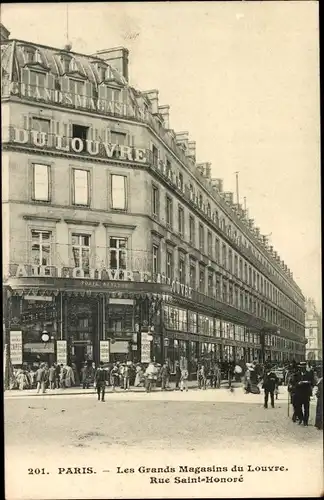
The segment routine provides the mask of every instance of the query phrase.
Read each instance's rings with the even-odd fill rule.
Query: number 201
[[[43,468],[38,468],[32,469],[34,468],[28,468],[28,474],[30,475],[34,474],[38,475],[41,474],[45,474],[45,469]]]

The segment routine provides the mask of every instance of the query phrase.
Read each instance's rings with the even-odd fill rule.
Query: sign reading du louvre
[[[29,131],[24,129],[16,128],[12,128],[11,139],[14,143],[21,144],[31,144],[36,147],[43,148],[53,148],[59,151],[79,154],[86,153],[92,156],[103,156],[110,158],[147,163],[147,150],[138,148],[108,143],[108,142],[93,140],[83,140],[77,137],[73,138],[60,136],[55,134],[50,134],[33,130]]]
[[[78,267],[74,268],[53,266],[48,267],[44,266],[27,265],[19,264],[11,264],[9,267],[9,276],[16,278],[29,278],[46,277],[79,279],[84,280],[81,284],[86,284],[86,279],[93,280],[115,282],[120,281],[127,282],[158,283],[170,285],[173,292],[191,298],[193,289],[189,286],[181,283],[179,281],[168,278],[163,274],[159,274],[153,275],[149,272],[145,271],[137,271],[117,269],[101,268],[103,269],[90,268],[86,274],[82,268]]]

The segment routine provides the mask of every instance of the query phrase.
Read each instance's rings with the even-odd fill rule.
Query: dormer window
[[[22,47],[24,59],[25,64],[29,64],[34,62],[34,59],[36,50],[34,47],[30,46],[26,46]]]
[[[61,54],[61,61],[63,68],[63,73],[68,73],[69,71],[71,61],[72,57],[70,55],[63,53],[65,54]]]
[[[42,65],[43,65],[43,62],[42,57],[39,51],[37,50],[36,49],[34,56],[34,62],[39,64]]]

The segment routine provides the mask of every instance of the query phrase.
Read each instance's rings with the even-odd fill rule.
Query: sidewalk
[[[91,394],[95,394],[97,390],[93,387],[88,389],[82,389],[82,385],[78,387],[74,387],[63,389],[47,389],[43,396],[54,396]],[[8,390],[4,391],[4,398],[6,399],[18,397],[24,397],[33,396],[37,395],[36,389],[30,389],[26,390]],[[132,386],[129,390],[126,391],[120,388],[115,389],[115,394],[124,393],[122,394],[131,393],[140,393],[145,392],[144,387],[136,387]],[[198,390],[198,386],[197,381],[188,381],[188,386],[191,390],[193,389]],[[174,382],[172,386],[164,392],[172,392],[176,391]],[[221,385],[221,389],[227,389],[227,381],[223,380]],[[106,393],[113,393],[111,386],[107,386],[106,389]],[[161,387],[157,387],[153,392],[162,392]],[[211,390],[211,388],[207,388],[207,390]]]

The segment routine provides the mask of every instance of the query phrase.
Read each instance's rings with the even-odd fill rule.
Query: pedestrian
[[[66,365],[66,373],[65,384],[67,388],[68,388],[72,387],[75,383],[74,374],[72,367],[68,365]]]
[[[221,386],[221,369],[220,364],[218,361],[215,365],[214,371],[215,383],[215,388],[218,388],[218,390]]]
[[[312,395],[312,391],[314,384],[314,378],[312,373],[307,371],[305,362],[301,362],[299,365],[299,372],[297,380],[296,391],[296,402],[297,414],[299,421],[300,426],[303,423],[304,426],[308,426],[309,414],[310,398]]]
[[[271,407],[274,408],[274,395],[276,387],[278,383],[278,378],[276,374],[274,372],[269,365],[266,368],[263,380],[262,388],[264,389],[264,408],[268,408],[268,403],[269,395],[270,393]]]
[[[104,364],[101,360],[100,364],[95,373],[95,381],[98,399],[99,402],[101,396],[101,401],[104,402],[105,400],[105,390],[107,379],[107,373],[104,369],[103,366]]]
[[[110,379],[112,387],[112,391],[115,391],[115,388],[119,386],[119,368],[117,364],[118,363],[114,363],[110,373]]]
[[[130,383],[130,372],[129,368],[127,364],[124,365],[123,374],[123,386],[124,390],[129,390]]]
[[[55,387],[55,372],[56,368],[54,363],[49,369],[49,385],[50,389],[54,389]]]
[[[180,387],[181,393],[185,387],[186,393],[188,390],[188,378],[189,374],[187,369],[185,368],[184,367],[181,371]]]
[[[175,364],[175,389],[179,389],[179,387],[181,376],[181,371],[179,363],[179,361],[176,361]]]
[[[45,365],[42,363],[37,370],[36,373],[37,393],[39,393],[41,389],[42,393],[45,393],[45,381],[46,383],[45,376],[46,378],[45,369]]]
[[[85,389],[89,389],[90,383],[90,372],[89,367],[87,362],[84,362],[84,365],[81,370],[81,374],[82,388]]]
[[[235,374],[235,363],[234,361],[230,361],[228,364],[228,387],[231,392],[233,392],[234,389],[232,384]]]
[[[60,366],[60,387],[62,388],[66,388],[66,381],[65,383],[66,377],[66,369],[62,363]]]
[[[152,390],[155,378],[156,371],[155,366],[153,362],[150,362],[147,368],[146,367],[145,375],[146,379],[145,380],[146,392],[151,392]]]
[[[55,388],[59,389],[60,387],[60,372],[61,368],[59,364],[57,362],[55,365]]]
[[[167,386],[168,378],[168,366],[166,362],[165,361],[161,369],[161,391],[166,390]]]
[[[292,421],[295,423],[298,419],[298,412],[296,402],[296,390],[298,379],[298,372],[297,367],[292,367],[287,378],[287,386],[288,392],[290,395],[290,401],[292,405],[293,409]]]
[[[140,387],[141,386],[144,374],[144,372],[142,366],[139,364],[137,364],[136,367],[136,373],[134,386],[136,387]]]
[[[321,376],[318,380],[316,386],[316,394],[317,402],[316,407],[315,426],[318,430],[322,430],[323,428],[323,377]]]
[[[73,371],[74,383],[74,385],[78,387],[80,386],[80,382],[78,369],[75,362],[72,362],[71,366]]]

